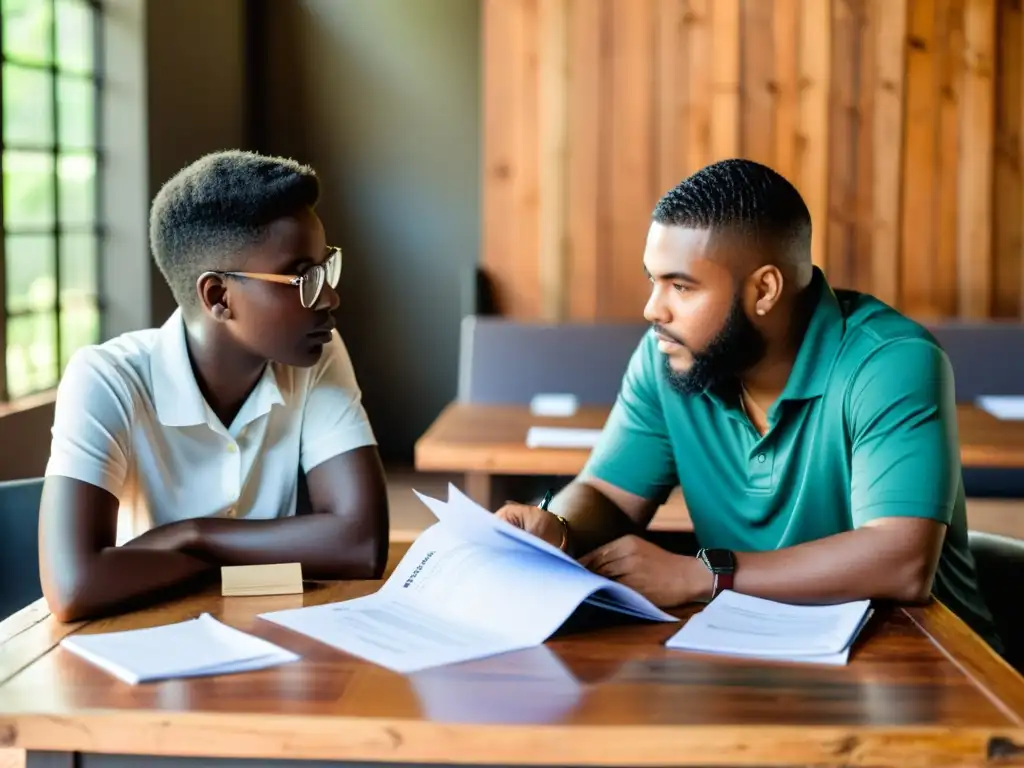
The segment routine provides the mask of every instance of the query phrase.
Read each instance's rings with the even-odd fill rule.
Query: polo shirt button
[[[765,454],[762,453],[757,455],[757,460],[759,463],[763,463],[767,460]]]
[[[230,443],[227,447],[227,451],[230,453],[234,453],[237,452],[237,447],[234,443]]]

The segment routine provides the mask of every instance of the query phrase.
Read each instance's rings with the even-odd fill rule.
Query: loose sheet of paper
[[[559,427],[532,426],[527,430],[526,445],[530,448],[593,448],[597,443],[601,433],[601,429],[592,429]]]
[[[195,619],[151,628],[90,635],[72,635],[62,640],[61,646],[131,684],[156,680],[222,674],[260,669],[298,660],[299,656],[264,640],[221,623],[207,613]]]
[[[440,520],[418,537],[386,583],[375,594],[344,602],[263,614],[263,618],[320,640],[324,643],[399,672],[408,673],[455,662],[471,660],[538,645],[554,633],[583,602],[598,594],[601,606],[651,620],[676,621],[631,589],[588,571],[563,552],[491,515],[451,486],[447,503],[421,496]]]
[[[1001,420],[1024,420],[1024,396],[982,396],[977,399],[977,406]]]
[[[666,642],[666,647],[698,652],[790,661],[801,661],[831,664],[845,664],[852,643],[870,615],[870,600],[864,600],[833,605],[790,605],[729,591],[723,592]]]

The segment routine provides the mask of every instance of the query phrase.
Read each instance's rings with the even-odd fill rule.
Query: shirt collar
[[[839,301],[820,269],[815,266],[812,281],[808,289],[811,294],[810,299],[814,304],[807,327],[785,387],[778,401],[812,399],[823,395],[830,377],[832,366],[840,347],[845,330],[845,320]]]
[[[150,369],[154,404],[160,423],[171,428],[206,424],[215,428],[219,421],[206,402],[196,382],[188,352],[184,319],[179,307],[159,330],[150,358]],[[268,413],[275,404],[283,404],[284,400],[278,385],[273,365],[267,364],[256,386],[236,416],[234,425],[242,426]]]

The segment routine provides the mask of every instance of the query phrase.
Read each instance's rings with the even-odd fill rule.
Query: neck
[[[198,322],[186,323],[186,343],[193,371],[201,394],[225,427],[229,427],[243,404],[258,382],[266,365],[266,361],[242,350],[227,334]]]
[[[770,405],[783,391],[791,372],[809,323],[813,307],[807,296],[802,294],[794,298],[792,307],[784,315],[787,319],[774,335],[774,340],[769,339],[765,355],[759,363],[747,371],[741,378],[741,384],[748,394],[759,403],[766,402]]]

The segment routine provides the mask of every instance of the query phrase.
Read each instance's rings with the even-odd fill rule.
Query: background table
[[[526,434],[530,426],[550,426],[580,428],[601,428],[607,419],[610,407],[581,408],[573,417],[557,418],[532,416],[527,406],[497,406],[454,402],[446,407],[415,445],[415,466],[417,470],[467,473],[467,492],[483,504],[489,500],[491,475],[560,475],[573,476],[581,470],[590,453],[589,449],[531,448],[526,446]],[[962,463],[966,467],[1024,469],[1024,421],[1002,421],[973,405],[959,405],[957,411]]]
[[[0,746],[28,748],[31,766],[217,765],[196,758],[239,758],[315,768],[303,760],[494,765],[865,765],[880,766],[983,765],[996,755],[1024,757],[1024,681],[940,604],[911,608],[880,607],[846,667],[823,667],[719,658],[667,650],[662,644],[679,624],[593,625],[583,632],[578,622],[540,648],[407,676],[397,675],[255,617],[257,613],[354,597],[376,590],[377,581],[310,585],[305,595],[224,599],[212,591],[116,618],[62,626],[38,603],[0,625]],[[235,675],[128,686],[57,646],[63,636],[153,626],[194,617],[203,612],[298,652],[303,660],[283,667]],[[392,545],[389,571],[407,547]],[[174,756],[174,760],[151,761],[151,756]]]

